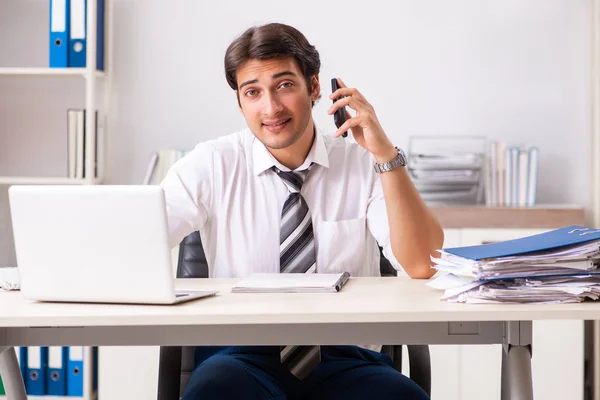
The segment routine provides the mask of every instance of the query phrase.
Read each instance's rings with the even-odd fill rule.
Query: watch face
[[[401,149],[397,147],[396,148],[401,158],[401,162],[403,166],[406,165],[407,161],[407,157],[404,151]]]

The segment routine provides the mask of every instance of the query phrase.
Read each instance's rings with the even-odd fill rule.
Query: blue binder
[[[515,255],[519,255],[553,249],[566,246],[580,244],[600,239],[600,230],[581,226],[568,226],[539,234],[517,239],[482,245],[443,249],[447,252],[467,259],[476,260],[482,260]]]
[[[69,67],[73,67],[86,68],[87,38],[87,0],[70,0],[70,5],[69,9],[70,13],[69,39],[68,42],[69,47],[68,60]],[[104,0],[97,0],[97,30],[96,34],[97,38],[96,45],[97,49],[96,56],[96,70],[104,70],[104,15],[105,13]]]
[[[97,392],[98,388],[98,351],[99,353],[98,347],[93,347],[92,349],[93,363],[92,362],[93,367],[92,388],[94,392]]]
[[[50,68],[64,68],[68,67],[68,41],[69,37],[68,32],[69,22],[68,24],[69,13],[68,0],[50,0],[50,20],[49,43],[49,64]]]
[[[42,396],[46,394],[46,380],[47,358],[48,354],[47,351],[47,347],[32,346],[28,347],[25,383],[26,393],[32,395],[40,395]]]
[[[22,377],[24,382],[26,381],[26,377],[28,354],[27,347],[23,346],[18,348],[18,352],[17,355]]]
[[[57,346],[52,346],[48,348],[48,364],[46,380],[46,385],[47,387],[46,394],[50,395],[63,396],[67,395],[67,347]]]
[[[83,377],[84,369],[83,356],[84,350],[83,346],[68,346],[67,371],[67,396],[83,396]]]

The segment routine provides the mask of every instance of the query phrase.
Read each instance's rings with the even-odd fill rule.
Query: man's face
[[[320,89],[317,75],[312,78],[312,90],[310,94],[303,75],[295,60],[291,57],[264,60],[250,59],[239,67],[236,74],[238,85],[238,95],[240,107],[248,126],[253,133],[266,147],[277,150],[289,147],[301,138],[307,130],[312,129],[311,120],[312,102],[318,98]]]

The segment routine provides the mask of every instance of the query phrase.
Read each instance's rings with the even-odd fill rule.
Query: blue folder
[[[92,383],[92,388],[94,392],[97,392],[98,388],[98,351],[99,353],[98,347],[93,347],[92,350],[92,355],[93,359],[92,366],[93,370]]]
[[[69,49],[68,45],[69,35],[69,0],[50,0],[50,19],[49,42],[49,64],[50,68],[64,68],[68,67],[68,55]]]
[[[23,379],[24,383],[26,379],[27,362],[28,358],[28,354],[27,347],[23,346],[19,347],[18,348],[18,359],[19,365]]]
[[[25,385],[27,394],[44,396],[46,393],[46,384],[47,354],[47,347],[33,346],[28,347],[27,361]]]
[[[444,249],[447,252],[467,259],[476,260],[490,259],[509,256],[520,255],[542,251],[556,249],[561,247],[585,243],[591,241],[600,240],[600,230],[581,226],[568,226],[539,234],[511,240],[488,244]]]
[[[68,348],[67,369],[67,396],[83,396],[84,354],[84,346],[71,346]]]
[[[46,395],[65,396],[67,393],[67,356],[68,358],[67,347],[59,346],[51,346],[48,350],[48,364],[46,380],[46,387],[47,385]]]
[[[86,68],[87,40],[87,14],[88,0],[70,0],[70,5],[69,9],[70,15],[68,49],[69,47],[68,60],[68,67]],[[104,15],[105,13],[104,0],[97,0],[97,17],[96,22],[97,26],[96,37],[97,35],[96,46],[96,70],[104,70]]]

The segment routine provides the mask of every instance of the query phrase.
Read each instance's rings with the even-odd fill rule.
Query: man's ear
[[[316,74],[311,77],[311,98],[312,102],[315,102],[320,96],[320,85],[319,78],[318,74]]]

